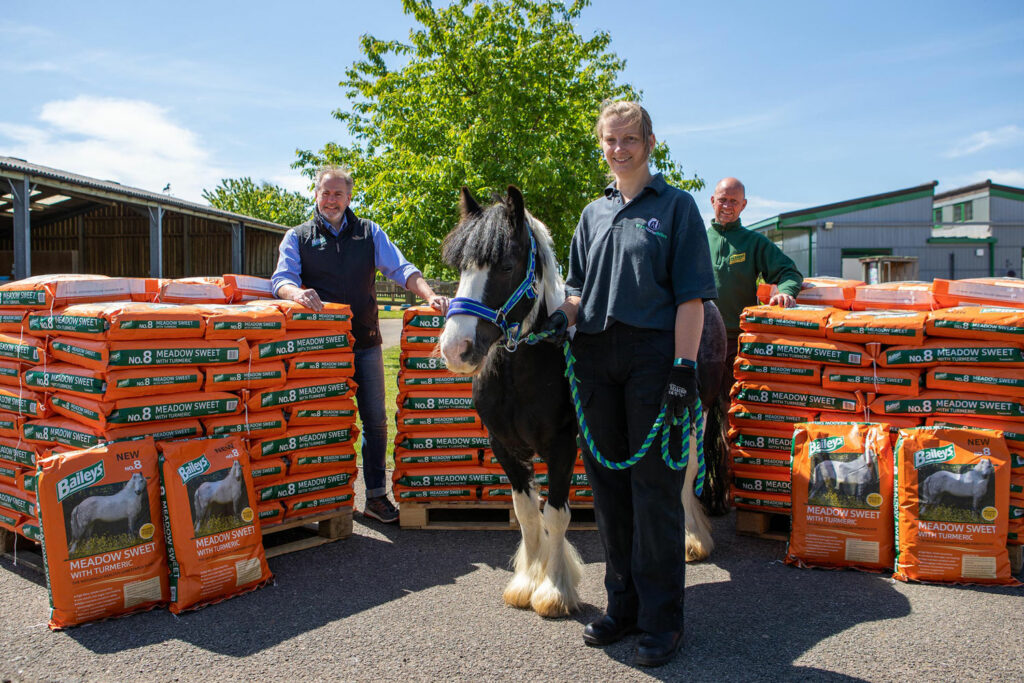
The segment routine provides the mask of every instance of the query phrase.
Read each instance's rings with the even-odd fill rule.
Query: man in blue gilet
[[[352,311],[352,331],[354,338],[356,398],[362,427],[362,458],[367,501],[362,514],[385,523],[397,522],[398,512],[387,496],[385,463],[387,440],[384,375],[380,332],[374,286],[377,271],[414,293],[444,314],[448,304],[447,298],[436,295],[416,267],[409,263],[380,227],[370,220],[357,217],[349,207],[354,180],[347,168],[329,166],[319,170],[316,176],[314,218],[288,231],[281,242],[278,265],[272,278],[272,288],[278,298],[291,300],[318,311],[322,309],[324,301],[350,304]]]

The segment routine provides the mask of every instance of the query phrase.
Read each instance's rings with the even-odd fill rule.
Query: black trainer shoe
[[[383,523],[391,524],[399,520],[399,512],[386,495],[383,495],[367,499],[363,512],[363,517],[369,517]]]

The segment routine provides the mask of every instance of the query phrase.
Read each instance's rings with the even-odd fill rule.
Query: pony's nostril
[[[468,360],[471,351],[472,345],[468,339],[461,343],[461,348],[459,352],[459,357],[463,360]]]

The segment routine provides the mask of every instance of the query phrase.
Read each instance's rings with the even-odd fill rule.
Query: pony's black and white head
[[[522,323],[521,334],[527,334],[535,323],[543,304],[549,312],[562,303],[563,285],[555,264],[553,244],[548,228],[526,210],[521,192],[510,184],[506,196],[487,207],[481,207],[466,187],[462,188],[460,200],[461,221],[446,237],[442,246],[442,258],[446,264],[461,273],[456,296],[474,299],[495,310],[502,307],[527,275],[530,246],[529,230],[532,230],[537,245],[536,274],[538,296],[534,299],[523,297],[508,314],[507,321]],[[489,352],[502,339],[502,332],[495,324],[469,315],[453,315],[448,319],[441,337],[441,351],[449,370],[462,374],[474,374],[480,371]]]

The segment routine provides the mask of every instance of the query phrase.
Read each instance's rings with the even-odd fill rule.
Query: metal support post
[[[165,210],[161,207],[147,207],[150,227],[150,241],[149,245],[150,257],[150,277],[158,278],[163,277],[163,236],[162,223]]]
[[[17,180],[8,180],[13,197],[13,216],[14,278],[19,280],[31,276],[30,202],[31,193],[28,176]]]

